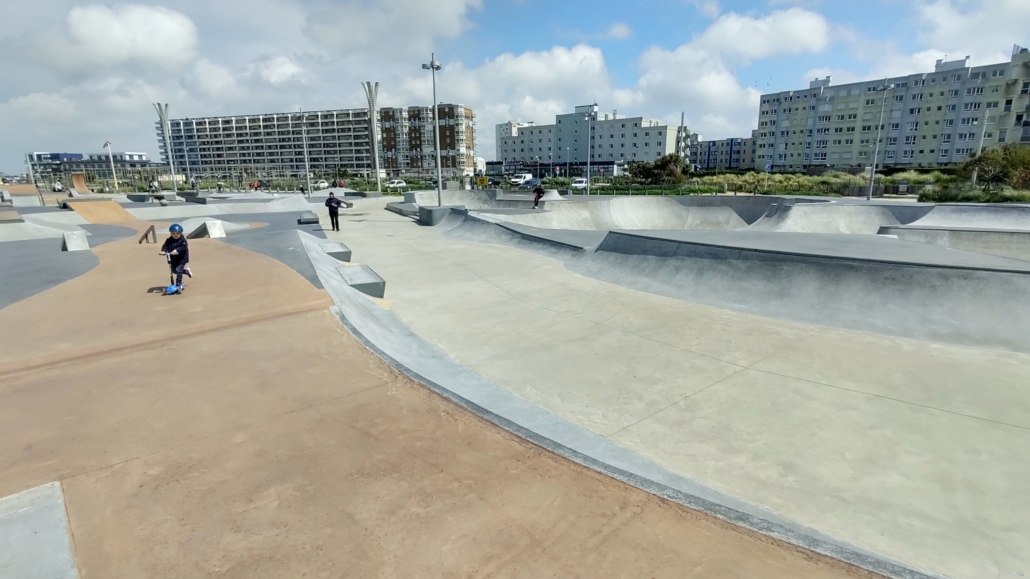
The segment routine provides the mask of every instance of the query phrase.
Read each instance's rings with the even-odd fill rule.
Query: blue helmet
[[[172,224],[169,228],[169,232],[176,233],[182,233],[183,231],[183,227],[176,223]]]

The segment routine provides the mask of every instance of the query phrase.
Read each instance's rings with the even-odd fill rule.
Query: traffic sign
[[[766,165],[765,167],[765,171],[771,171],[771,165]]]
[[[477,177],[476,182],[478,186],[487,186],[488,184],[488,178],[483,176],[479,176],[481,177]]]

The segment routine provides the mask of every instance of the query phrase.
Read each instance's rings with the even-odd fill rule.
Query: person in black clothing
[[[339,231],[339,210],[342,204],[342,203],[339,199],[335,197],[334,193],[330,192],[329,197],[324,204],[328,208],[330,217],[332,230]]]
[[[538,185],[533,189],[534,197],[534,209],[538,208],[538,204],[540,200],[545,193],[544,189],[543,189],[542,185]]]
[[[176,276],[175,284],[180,293],[183,288],[182,279],[184,272],[188,277],[192,278],[192,273],[189,267],[189,256],[188,243],[183,233],[183,228],[178,224],[174,224],[169,227],[170,235],[162,246],[160,255],[169,255],[172,270]]]

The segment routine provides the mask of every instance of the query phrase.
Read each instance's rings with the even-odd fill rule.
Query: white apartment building
[[[358,109],[229,116],[170,120],[170,140],[176,171],[187,176],[200,175],[243,175],[268,176],[305,174],[305,148],[307,148],[310,171],[319,174],[331,174],[343,169],[355,174],[372,174],[374,170],[371,147],[369,113],[367,108]],[[156,129],[163,162],[169,162],[160,122],[156,122]]]
[[[588,159],[597,166],[623,165],[635,161],[651,161],[676,151],[676,133],[671,131],[665,122],[644,117],[621,117],[614,113],[600,112],[596,104],[575,107],[575,112],[556,116],[555,123],[548,125],[520,125],[513,121],[497,126],[498,139],[496,147],[498,160],[508,164],[530,164],[539,163],[560,166],[565,164],[584,165]]]
[[[396,176],[435,172],[437,150],[436,149],[433,118],[433,106],[412,106],[405,108],[382,108],[379,112],[382,138],[383,166],[389,175]],[[442,173],[447,176],[472,175],[476,169],[475,156],[475,118],[472,108],[459,104],[438,104],[437,108],[440,116],[441,164]]]
[[[878,143],[877,167],[931,167],[960,163],[977,151],[982,143],[984,147],[1005,143],[1030,143],[1030,51],[1015,45],[1010,62],[973,67],[967,66],[968,58],[954,61],[938,60],[933,72],[833,86],[829,77],[812,81],[808,89],[761,95],[754,167],[762,171],[767,164],[774,170],[799,171],[811,166],[823,166],[840,169],[870,166]],[[876,144],[878,124],[881,136]],[[877,90],[882,86],[890,87],[885,91]]]

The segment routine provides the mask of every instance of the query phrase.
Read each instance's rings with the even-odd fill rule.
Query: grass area
[[[1023,191],[1006,188],[987,191],[977,188],[966,187],[962,188],[953,187],[940,189],[929,189],[921,193],[918,200],[922,202],[947,203],[999,203],[1030,202],[1030,191]]]

